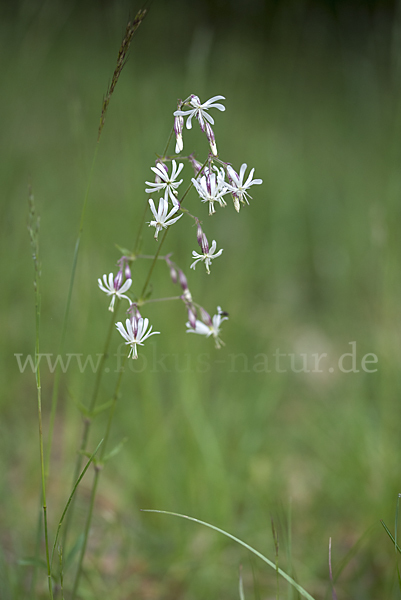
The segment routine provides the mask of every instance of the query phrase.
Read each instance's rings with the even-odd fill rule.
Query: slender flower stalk
[[[99,393],[105,362],[107,360],[111,338],[114,329],[115,321],[115,315],[118,311],[119,305],[119,299],[117,298],[115,309],[115,313],[111,314],[103,350],[98,368],[96,373],[96,377],[93,390],[89,404],[86,412],[79,450],[77,454],[74,471],[73,481],[77,480],[82,467],[83,458],[87,449],[91,424]],[[69,530],[72,520],[74,509],[76,496],[74,496],[66,516],[62,540],[62,548],[66,547]]]
[[[41,269],[39,255],[39,220],[36,216],[35,210],[34,197],[31,189],[29,189],[28,201],[29,205],[29,220],[28,229],[30,237],[34,269],[35,314],[35,373],[37,393],[39,440],[40,461],[41,473],[41,488],[45,544],[48,585],[50,598],[53,599],[53,590],[49,548],[46,494],[46,475],[44,455],[42,416],[42,406],[41,385],[39,352],[40,348],[39,343],[41,307],[40,282]]]
[[[99,478],[102,466],[105,456],[105,452],[111,428],[112,421],[114,414],[117,401],[119,394],[123,374],[125,371],[124,367],[125,365],[126,357],[124,357],[120,371],[117,380],[115,389],[112,400],[112,404],[110,408],[105,434],[100,453],[99,460],[96,464],[92,486],[88,512],[84,530],[83,542],[79,556],[75,579],[71,596],[71,600],[75,600],[77,594],[82,573],[82,569],[90,530]]]
[[[129,21],[127,24],[125,34],[118,53],[117,63],[112,78],[110,85],[104,98],[100,120],[100,123],[98,133],[98,141],[99,141],[105,121],[106,114],[109,103],[121,73],[126,63],[131,42],[135,32],[145,18],[147,12],[146,9],[140,9],[136,15],[133,21]]]

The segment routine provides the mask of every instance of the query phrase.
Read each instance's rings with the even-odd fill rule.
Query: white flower
[[[226,203],[223,197],[229,191],[226,183],[219,173],[218,169],[216,169],[217,175],[208,171],[206,175],[202,175],[199,179],[191,178],[194,186],[199,195],[202,202],[209,202],[209,215],[215,213],[214,202],[218,201],[221,207],[226,206]]]
[[[253,185],[258,184],[258,185],[264,182],[260,179],[252,179],[254,171],[253,167],[247,179],[244,183],[244,177],[247,166],[246,163],[241,165],[239,176],[236,172],[229,164],[227,168],[231,183],[227,183],[226,185],[229,191],[233,194],[234,205],[238,213],[240,209],[240,202],[249,204],[247,197],[251,198],[251,197],[247,190]]]
[[[131,286],[133,280],[128,278],[120,288],[116,289],[114,282],[114,278],[113,273],[110,273],[108,277],[105,273],[103,276],[103,281],[98,277],[98,284],[100,289],[108,295],[112,297],[109,309],[112,312],[114,312],[114,308],[116,297],[120,299],[125,298],[131,303],[130,298],[124,294]]]
[[[132,355],[132,359],[136,359],[138,357],[137,350],[137,345],[142,345],[145,340],[152,335],[156,334],[160,334],[160,332],[152,332],[152,325],[148,331],[149,319],[138,318],[140,319],[135,318],[131,321],[128,317],[126,320],[126,329],[121,321],[115,324],[122,337],[126,340],[126,344],[131,346],[131,349],[129,353],[128,358]]]
[[[158,234],[161,229],[167,229],[167,227],[173,224],[181,218],[184,214],[181,214],[177,217],[170,219],[180,208],[178,204],[172,208],[168,214],[168,201],[164,198],[160,198],[159,203],[158,212],[156,210],[153,200],[149,198],[149,203],[150,207],[155,219],[149,222],[149,226],[153,226],[156,227],[155,235],[155,239],[158,239]]]
[[[174,206],[178,205],[177,194],[176,190],[182,182],[184,180],[176,181],[177,178],[185,164],[181,163],[177,166],[176,160],[172,160],[172,169],[171,176],[169,176],[167,168],[162,162],[162,164],[158,163],[156,167],[150,167],[156,175],[156,182],[150,182],[146,181],[145,183],[152,187],[144,189],[146,193],[152,193],[158,191],[164,190],[164,198],[167,200],[169,196]]]
[[[188,322],[186,323],[187,329],[187,333],[190,332],[199,334],[208,337],[212,336],[215,340],[216,348],[220,348],[224,344],[219,337],[221,324],[224,320],[228,320],[227,314],[222,311],[221,307],[217,307],[217,314],[213,316],[213,318],[208,325],[201,321],[196,320],[195,329],[190,326],[192,325]]]
[[[184,111],[182,110],[178,110],[174,112],[174,116],[181,116],[188,117],[186,123],[187,130],[192,128],[192,118],[196,117],[202,130],[205,131],[205,118],[209,123],[214,124],[213,118],[206,112],[211,108],[216,108],[221,111],[225,111],[225,106],[214,101],[226,99],[222,96],[214,96],[202,104],[198,96],[194,95],[190,95],[189,103],[193,108]]]
[[[213,240],[211,248],[206,247],[204,253],[200,254],[195,251],[192,251],[192,255],[196,260],[189,267],[195,269],[195,265],[200,261],[204,261],[205,263],[207,273],[210,274],[210,267],[212,259],[213,259],[221,255],[224,249],[220,249],[216,254],[215,252],[217,245],[216,241]]]

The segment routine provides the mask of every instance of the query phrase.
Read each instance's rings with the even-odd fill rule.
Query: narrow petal
[[[152,212],[155,219],[157,220],[157,213],[153,200],[150,198],[148,201]]]
[[[191,129],[192,127],[192,119],[195,113],[195,111],[191,111],[191,113],[188,118],[186,122],[186,127],[187,129]]]
[[[242,184],[244,176],[247,166],[247,164],[245,163],[243,163],[240,169],[239,177],[241,184]]]
[[[118,291],[118,295],[123,294],[131,287],[132,283],[132,279],[127,279]]]
[[[177,217],[175,217],[175,218],[165,222],[165,225],[169,226],[173,224],[179,220],[183,215],[184,214],[182,214]]]
[[[127,333],[122,323],[120,322],[116,323],[116,325],[119,332],[126,341],[131,342],[132,340]]]

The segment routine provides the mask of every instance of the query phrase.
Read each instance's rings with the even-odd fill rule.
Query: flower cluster
[[[194,301],[184,272],[171,259],[171,255],[161,256],[160,251],[168,229],[184,217],[192,219],[196,227],[196,236],[201,252],[192,251],[192,262],[189,267],[194,270],[198,263],[204,263],[208,275],[213,260],[222,255],[224,249],[217,250],[218,244],[214,239],[210,246],[202,225],[202,221],[182,205],[192,188],[196,193],[201,204],[208,204],[208,215],[215,215],[216,207],[225,208],[227,204],[226,198],[231,195],[235,209],[238,213],[242,205],[248,205],[251,198],[249,190],[254,185],[261,185],[263,180],[254,178],[254,168],[246,176],[247,164],[243,163],[238,172],[228,163],[219,158],[213,126],[215,122],[209,111],[215,109],[224,112],[226,107],[219,101],[226,100],[223,96],[215,96],[202,103],[198,96],[192,94],[184,100],[179,100],[174,116],[173,130],[175,137],[175,156],[164,155],[157,158],[155,165],[151,167],[155,181],[146,181],[145,193],[149,195],[158,194],[158,198],[148,198],[147,203],[153,217],[147,224],[155,229],[154,237],[159,243],[157,252],[152,256],[126,251],[118,262],[119,269],[115,278],[111,273],[98,280],[99,288],[111,298],[109,310],[114,312],[121,300],[129,300],[128,316],[124,324],[118,321],[115,326],[130,348],[129,355],[135,359],[138,355],[137,347],[142,345],[150,336],[161,333],[152,329],[147,318],[142,318],[139,308],[149,302],[177,299],[184,303],[188,315],[187,331],[213,338],[218,349],[223,345],[220,335],[221,323],[229,318],[219,305],[216,313],[212,318],[204,308]],[[184,149],[184,123],[189,131],[196,120],[206,136],[210,148],[206,160],[201,164],[192,153],[181,158],[188,162],[195,172],[183,194],[179,189],[185,179],[181,177],[185,162],[178,162],[177,157]],[[181,288],[180,295],[170,298],[150,298],[147,288],[157,259],[163,260],[169,269],[171,280]],[[132,300],[126,293],[132,289],[133,280],[130,267],[133,261],[141,258],[153,260],[143,292]],[[136,245],[137,250],[141,235],[141,226]],[[163,232],[162,240],[157,238]]]

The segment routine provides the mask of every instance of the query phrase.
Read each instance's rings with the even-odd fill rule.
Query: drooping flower
[[[202,250],[202,254],[197,253],[196,251],[192,251],[192,255],[196,260],[189,267],[195,269],[196,264],[200,261],[205,262],[206,270],[209,275],[210,273],[210,266],[213,259],[221,255],[224,249],[220,249],[216,254],[215,252],[217,245],[216,241],[213,240],[210,250],[206,236],[203,233],[203,237],[201,245]]]
[[[214,96],[202,104],[198,96],[192,94],[189,98],[189,102],[185,102],[184,104],[193,107],[188,110],[178,110],[174,112],[174,116],[180,116],[187,117],[186,125],[187,129],[192,129],[192,118],[196,117],[202,130],[205,131],[205,120],[213,125],[215,120],[206,112],[211,108],[216,108],[221,111],[225,111],[225,106],[214,101],[226,99],[222,96]]]
[[[122,322],[116,323],[116,327],[122,336],[126,341],[125,343],[131,347],[128,358],[132,355],[133,360],[138,357],[137,350],[137,345],[143,346],[143,342],[152,335],[159,334],[161,332],[152,331],[152,325],[148,331],[149,320],[146,318],[140,318],[138,319],[134,317],[132,320],[127,317],[125,328]]]
[[[215,340],[216,348],[220,348],[225,343],[219,338],[221,324],[224,320],[228,320],[228,314],[222,311],[221,307],[217,307],[217,314],[211,319],[207,312],[203,308],[201,311],[202,317],[202,321],[196,320],[194,329],[190,322],[186,322],[187,332],[196,333],[208,337],[212,336]]]
[[[226,182],[221,177],[219,170],[216,168],[216,172],[212,172],[208,169],[206,175],[202,175],[199,179],[192,178],[192,182],[199,195],[202,202],[209,202],[209,215],[213,214],[216,212],[213,204],[217,201],[221,207],[226,206],[226,203],[223,196],[229,192]]]
[[[163,163],[158,163],[155,167],[151,167],[156,176],[156,182],[144,182],[151,187],[145,189],[145,192],[150,194],[155,192],[164,190],[164,197],[167,201],[169,197],[175,207],[179,205],[177,198],[177,189],[184,179],[177,181],[176,180],[185,164],[181,163],[177,166],[176,160],[172,160],[172,171],[169,177],[167,166]]]
[[[240,207],[240,202],[249,204],[248,197],[252,199],[247,190],[253,185],[259,185],[263,183],[263,179],[252,179],[255,168],[252,168],[246,181],[244,182],[245,171],[247,167],[246,163],[243,163],[240,169],[239,175],[229,164],[227,168],[229,179],[229,183],[225,183],[228,189],[232,194],[235,208],[239,213]]]
[[[149,198],[149,204],[155,220],[149,221],[149,226],[154,226],[156,229],[154,237],[158,240],[158,234],[161,229],[165,229],[179,220],[183,215],[182,213],[177,217],[171,218],[180,208],[179,204],[175,205],[168,213],[168,201],[164,198],[160,198],[159,203],[158,210],[156,210],[153,200]]]
[[[103,274],[103,281],[98,277],[98,282],[99,288],[109,296],[112,296],[110,305],[109,306],[109,310],[114,313],[114,308],[116,297],[120,299],[122,298],[127,299],[131,304],[131,301],[129,297],[124,294],[130,288],[132,283],[132,279],[127,279],[121,286],[122,278],[117,275],[115,279],[114,278],[113,273],[109,273],[109,275]]]

